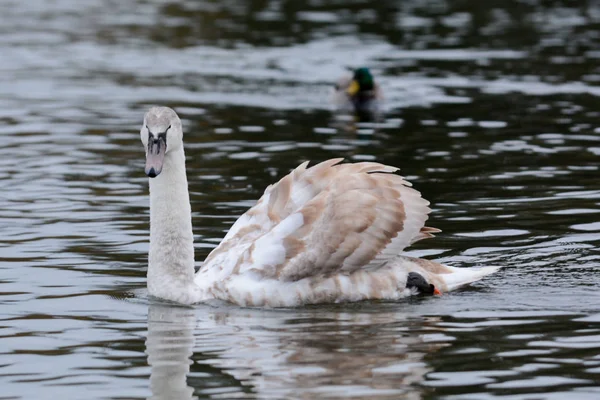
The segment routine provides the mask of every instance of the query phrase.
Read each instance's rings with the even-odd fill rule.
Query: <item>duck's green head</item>
[[[363,67],[355,70],[353,74],[353,79],[349,88],[348,89],[348,94],[353,95],[362,91],[370,91],[374,89],[374,80],[372,74],[368,68]]]

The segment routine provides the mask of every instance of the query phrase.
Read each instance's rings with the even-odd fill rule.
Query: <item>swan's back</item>
[[[211,252],[196,279],[198,286],[209,286],[215,297],[230,296],[233,282],[242,277],[246,285],[251,285],[250,280],[262,287],[267,282],[272,287],[278,286],[272,282],[290,283],[308,280],[321,282],[336,275],[350,276],[360,271],[356,277],[384,279],[380,272],[374,273],[393,259],[406,247],[418,240],[430,237],[439,230],[423,226],[430,212],[429,203],[400,176],[395,174],[397,168],[370,162],[340,165],[341,159],[332,159],[309,168],[305,162],[274,185],[269,186],[256,205],[238,219],[220,245]]]

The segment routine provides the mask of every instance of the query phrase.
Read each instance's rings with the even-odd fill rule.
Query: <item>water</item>
[[[195,2],[71,0],[0,2],[0,270],[0,399],[262,398],[477,399],[597,399],[600,395],[600,262],[599,183],[600,129],[598,52],[600,9],[593,1],[576,6],[566,1],[461,2],[439,1],[311,1]],[[149,300],[144,288],[148,234],[147,180],[138,132],[144,110],[156,103],[175,107],[184,121],[197,259],[202,261],[234,221],[273,182],[301,162],[342,156],[349,160],[376,160],[397,166],[434,205],[430,224],[445,231],[435,239],[417,244],[410,253],[458,266],[504,265],[503,271],[466,289],[442,297],[281,310],[254,310],[214,304],[185,308]],[[385,90],[387,117],[378,130],[368,125],[347,130],[333,123],[328,100],[332,83],[348,66],[370,65]]]

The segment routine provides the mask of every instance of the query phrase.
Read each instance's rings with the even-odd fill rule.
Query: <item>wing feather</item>
[[[212,251],[205,262],[204,271],[218,271],[222,280],[233,274],[255,273],[266,278],[293,281],[312,276],[325,275],[341,272],[346,273],[378,266],[397,256],[405,248],[416,241],[430,237],[440,230],[423,226],[430,212],[429,203],[400,176],[396,174],[397,168],[373,162],[341,164],[342,159],[330,159],[307,169],[308,161],[302,164],[275,184],[268,187],[256,205],[239,218],[219,246]]]

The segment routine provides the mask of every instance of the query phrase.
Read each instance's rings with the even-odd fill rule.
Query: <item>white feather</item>
[[[479,280],[486,276],[496,272],[502,267],[498,266],[492,266],[468,268],[457,268],[448,266],[452,272],[448,274],[439,275],[447,287],[447,290],[454,290],[463,286]]]

